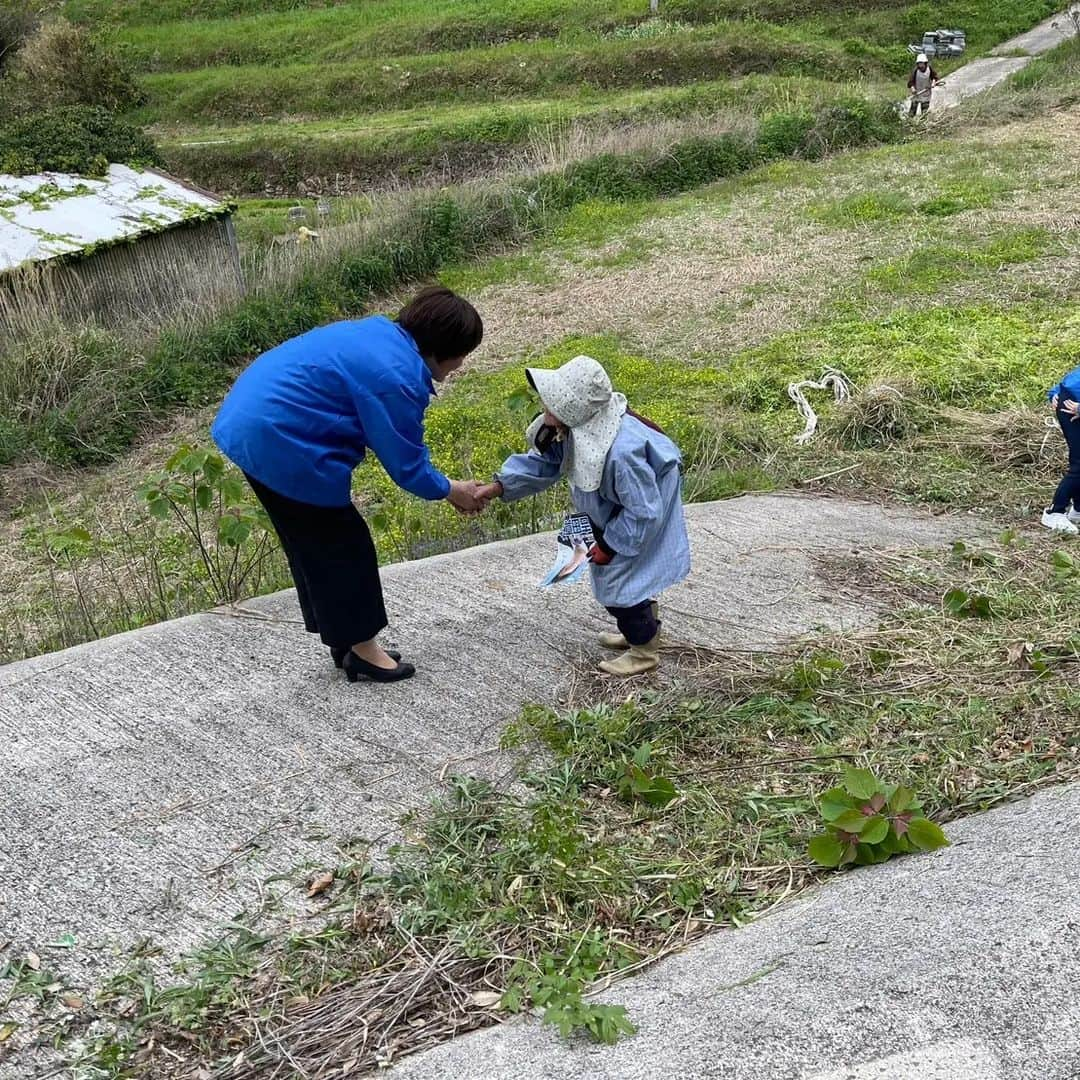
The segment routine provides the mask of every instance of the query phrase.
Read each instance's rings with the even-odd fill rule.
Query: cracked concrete
[[[171,959],[211,938],[216,928],[273,893],[302,906],[294,868],[325,863],[343,837],[363,837],[382,846],[397,834],[401,814],[426,803],[448,769],[499,775],[509,763],[496,751],[502,726],[527,701],[557,702],[574,662],[593,653],[592,639],[607,620],[584,584],[557,595],[534,588],[552,556],[552,538],[523,538],[384,569],[391,630],[385,637],[418,663],[418,678],[392,687],[347,684],[315,641],[303,633],[291,591],[251,601],[242,617],[209,612],[0,668],[0,773],[4,802],[0,828],[0,938],[11,938],[11,955],[35,948],[68,985],[91,988],[119,969],[135,944],[148,938]],[[814,570],[820,555],[937,544],[975,526],[969,521],[836,499],[749,496],[687,508],[696,564],[690,579],[665,597],[666,624],[673,637],[713,645],[770,643],[821,628],[856,628],[876,619],[872,598],[840,594]],[[73,950],[46,947],[67,933],[76,937]],[[26,1077],[24,1072],[0,1066],[0,1078]]]

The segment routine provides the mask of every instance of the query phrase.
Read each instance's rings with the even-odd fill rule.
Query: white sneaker
[[[1068,512],[1068,519],[1075,524],[1080,525],[1080,511],[1074,508]]]
[[[1066,513],[1054,513],[1049,510],[1044,510],[1041,520],[1042,525],[1054,531],[1072,534],[1080,533],[1080,527],[1071,519],[1071,515]]]

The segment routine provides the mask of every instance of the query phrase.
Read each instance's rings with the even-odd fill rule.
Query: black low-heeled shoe
[[[343,666],[346,677],[350,683],[354,683],[361,678],[365,678],[371,681],[383,683],[389,683],[403,680],[412,677],[415,673],[415,668],[412,664],[398,660],[395,669],[385,669],[369,663],[350,650],[343,662]]]
[[[352,650],[347,648],[345,649],[331,648],[330,651],[335,667],[342,670],[346,656]],[[400,653],[394,650],[385,650],[385,653],[396,661],[400,661],[401,657]]]

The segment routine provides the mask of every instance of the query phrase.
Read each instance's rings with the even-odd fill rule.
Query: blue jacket
[[[1055,395],[1068,399],[1080,400],[1080,366],[1071,371],[1062,379],[1060,383],[1048,391],[1047,396],[1048,400],[1052,400]]]
[[[626,608],[658,596],[660,592],[686,578],[690,571],[690,549],[681,500],[681,456],[674,442],[627,413],[607,456],[599,489],[589,493],[572,486],[571,491],[575,510],[588,516],[603,535],[604,543],[617,553],[609,564],[590,566],[594,593],[601,605]],[[514,501],[553,487],[561,478],[564,444],[556,441],[543,456],[535,450],[509,457],[498,472],[505,500]]]
[[[397,485],[428,501],[445,498],[450,489],[449,480],[433,466],[424,439],[423,414],[434,392],[431,372],[409,333],[388,318],[377,316],[357,321],[342,321],[312,330],[261,355],[240,375],[222,404],[210,433],[224,454],[259,482],[287,497],[318,506],[346,506],[351,500],[351,473],[370,448]]]

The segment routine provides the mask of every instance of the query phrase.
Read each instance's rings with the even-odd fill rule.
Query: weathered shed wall
[[[231,219],[226,216],[173,227],[165,232],[144,235],[134,240],[106,246],[86,256],[53,260],[11,272],[0,279],[0,320],[6,307],[12,314],[9,326],[34,324],[36,313],[74,323],[89,321],[105,326],[143,320],[162,321],[189,310],[203,310],[217,302],[243,293],[243,282]]]

